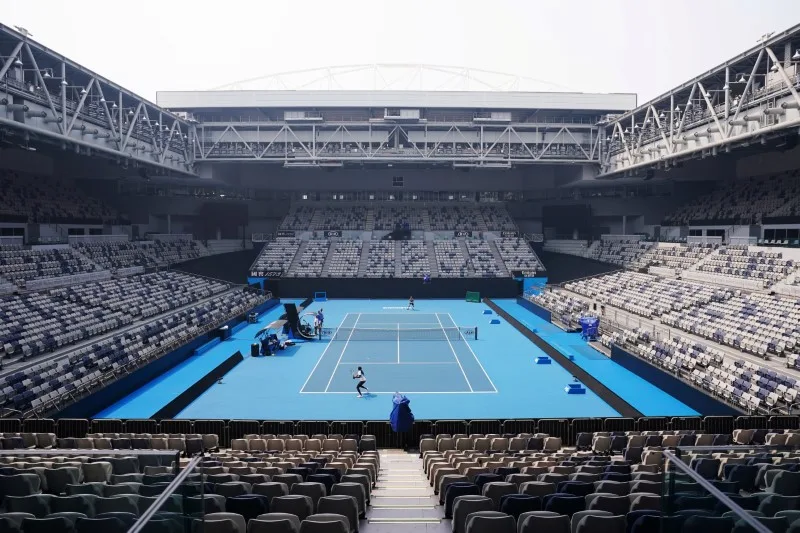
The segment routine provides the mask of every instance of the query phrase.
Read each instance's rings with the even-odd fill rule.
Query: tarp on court
[[[393,432],[406,432],[411,431],[415,418],[409,406],[410,400],[404,395],[397,393],[393,396],[393,408],[390,417],[390,422]]]

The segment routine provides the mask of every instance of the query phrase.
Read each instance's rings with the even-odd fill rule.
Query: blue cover
[[[393,432],[407,432],[411,430],[415,420],[414,416],[409,407],[410,401],[406,396],[396,393],[393,397],[393,408],[390,417],[390,422]]]
[[[580,317],[579,322],[582,329],[582,338],[585,340],[596,340],[598,334],[599,324],[599,318],[590,316]]]

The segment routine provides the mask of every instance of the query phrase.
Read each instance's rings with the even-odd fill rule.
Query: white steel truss
[[[757,142],[765,144],[775,137],[797,132],[800,120],[800,25],[761,43],[756,47],[719,67],[621,116],[609,117],[602,134],[601,177],[611,177],[653,168],[668,168],[685,159],[711,156]]]
[[[18,144],[31,146],[41,142],[59,145],[64,149],[73,148],[80,153],[102,155],[116,160],[124,165],[140,165],[168,173],[193,174],[193,152],[190,148],[193,128],[190,123],[42,46],[25,35],[0,24],[0,132]]]
[[[195,161],[257,161],[281,163],[287,166],[327,165],[401,162],[416,163],[449,163],[466,166],[509,166],[519,164],[554,163],[599,163],[601,146],[598,129],[595,125],[558,123],[548,124],[470,125],[459,123],[439,123],[432,125],[341,123],[294,124],[217,122],[212,124],[197,123],[193,146]]]

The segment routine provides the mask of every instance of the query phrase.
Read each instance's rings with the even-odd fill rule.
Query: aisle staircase
[[[374,231],[374,208],[367,208],[365,217],[365,221],[364,230],[369,231]]]
[[[289,272],[293,272],[297,265],[299,265],[301,259],[306,248],[308,244],[308,241],[302,240],[289,266],[286,271],[285,275],[289,273]]]
[[[450,525],[442,522],[442,512],[437,506],[438,502],[424,473],[422,461],[417,454],[410,454],[400,450],[380,450],[380,471],[377,483],[371,494],[371,505],[367,518],[367,524],[361,528],[362,533],[393,532],[401,533],[422,531],[429,532],[450,532]]]
[[[461,238],[457,240],[458,246],[466,261],[467,267],[468,277],[475,277],[475,270],[470,257],[469,251],[467,247],[465,239]]]
[[[426,242],[426,251],[428,256],[429,266],[429,274],[433,277],[439,277],[440,272],[437,257],[435,252],[435,248],[434,241],[430,240]]]
[[[489,240],[488,243],[490,249],[494,257],[500,271],[502,277],[507,277],[511,275],[500,252],[494,240]]]
[[[425,231],[431,231],[430,215],[428,209],[424,209],[421,211],[421,215],[423,223],[423,228],[421,228]]]
[[[369,263],[369,259],[370,241],[363,241],[362,248],[359,265],[357,273],[357,277],[361,278],[365,277]]]
[[[335,255],[336,255],[334,250],[336,241],[331,241],[329,244],[328,250],[320,273],[322,277],[328,277],[329,275],[330,266]]]
[[[402,255],[402,241],[397,240],[394,244],[395,244],[395,277],[398,278],[402,277],[402,263],[401,259]]]

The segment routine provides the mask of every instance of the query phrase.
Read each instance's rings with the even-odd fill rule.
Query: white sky
[[[154,102],[157,90],[202,90],[267,74],[315,67],[370,63],[417,63],[465,66],[529,76],[582,92],[635,92],[642,103],[752,47],[763,33],[784,30],[800,21],[800,0],[342,0],[338,1],[200,0],[139,0],[132,2],[100,0],[2,0],[2,23],[27,28],[35,40]]]

